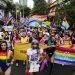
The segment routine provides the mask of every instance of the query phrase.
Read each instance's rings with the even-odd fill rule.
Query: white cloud
[[[13,0],[15,4],[16,3],[20,1],[19,0]]]
[[[34,5],[33,0],[28,0],[28,2],[27,6],[31,8],[33,8],[33,3]],[[19,2],[19,0],[12,0],[15,2],[13,3]],[[47,1],[49,0],[45,0]]]
[[[33,3],[34,5],[33,1],[34,0],[28,0],[28,7],[33,8]]]

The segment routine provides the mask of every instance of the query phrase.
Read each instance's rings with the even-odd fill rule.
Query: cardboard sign
[[[40,65],[36,63],[32,63],[30,64],[30,68],[29,72],[39,72],[39,69]]]
[[[14,45],[14,59],[19,60],[27,60],[27,54],[26,56],[27,50],[29,47],[30,49],[30,44],[26,44],[18,43]]]
[[[27,60],[27,49],[31,48],[31,44],[29,43],[23,44],[25,43],[16,43],[14,46],[14,59],[19,60]],[[46,45],[41,44],[40,47],[41,48],[43,49],[46,48]]]

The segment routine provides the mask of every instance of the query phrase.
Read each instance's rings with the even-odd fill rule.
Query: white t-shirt
[[[43,49],[39,49],[39,55],[38,52],[35,48],[34,50],[31,48],[27,50],[27,54],[29,57],[29,61],[32,62],[38,62],[40,58],[40,54],[44,53],[43,52]]]

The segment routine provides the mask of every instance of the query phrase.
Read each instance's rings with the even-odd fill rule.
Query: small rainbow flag
[[[55,53],[54,59],[54,63],[65,65],[71,65],[75,66],[75,49],[68,48],[58,47],[57,46]]]

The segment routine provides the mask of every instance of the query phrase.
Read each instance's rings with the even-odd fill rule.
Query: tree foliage
[[[17,14],[19,18],[20,16],[20,12],[21,12],[23,16],[23,10],[24,12],[24,16],[29,16],[30,12],[31,11],[29,7],[20,5],[18,4],[14,4],[8,1],[7,3],[7,7],[5,9],[5,14],[7,17],[9,10],[16,19],[16,8],[19,12]]]
[[[64,3],[59,6],[58,6],[57,10],[58,8],[57,13],[58,19],[56,20],[61,20],[59,19],[63,20],[64,16],[66,16],[68,21],[69,21],[69,23],[71,26],[71,28],[74,24],[75,26],[75,0],[71,0],[67,3]]]
[[[32,10],[32,14],[44,15],[48,13],[48,5],[45,0],[33,0],[34,2],[34,6]]]
[[[7,3],[7,7],[5,9],[5,15],[7,15],[9,11],[13,12],[11,11],[14,10],[14,6],[15,7],[13,3],[12,5],[12,3],[8,1]]]
[[[24,13],[24,17],[29,16],[31,11],[31,9],[29,7],[20,5],[19,8],[22,15],[23,17],[23,11]]]

